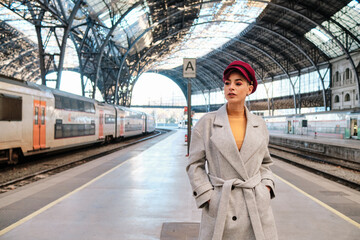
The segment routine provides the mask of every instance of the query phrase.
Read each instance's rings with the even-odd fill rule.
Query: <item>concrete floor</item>
[[[180,130],[159,142],[143,143],[120,151],[57,175],[0,196],[0,224],[0,235],[0,239],[14,240],[43,239],[72,239],[110,239],[139,240],[160,239],[163,224],[174,223],[199,223],[201,213],[195,206],[185,170],[187,162],[184,141],[185,130]],[[281,178],[276,178],[276,197],[272,202],[280,239],[287,240],[329,239],[344,240],[360,239],[360,225],[344,220],[344,216],[331,210],[332,208],[360,222],[360,193],[284,163],[277,161],[272,171]],[[288,184],[283,178],[327,205],[323,206]],[[10,230],[5,227],[18,220],[20,215],[27,216],[26,221],[15,223],[14,228]],[[187,224],[194,228],[195,224]],[[95,178],[94,182],[87,183]]]

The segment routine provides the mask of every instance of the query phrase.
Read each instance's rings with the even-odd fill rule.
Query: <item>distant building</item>
[[[355,53],[352,57],[356,67],[357,73],[353,70],[350,63],[346,57],[344,56],[331,60],[332,68],[332,83],[331,87],[332,91],[332,110],[345,109],[360,108],[359,99],[359,93],[357,88],[357,84],[356,80],[355,75],[360,73],[360,53]]]

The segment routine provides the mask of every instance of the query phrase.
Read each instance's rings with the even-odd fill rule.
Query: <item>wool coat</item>
[[[247,120],[245,137],[240,152],[237,146],[231,130],[226,107],[225,103],[219,110],[205,115],[198,121],[192,132],[189,156],[189,162],[186,168],[197,206],[202,209],[199,240],[238,240],[278,240],[275,223],[270,203],[270,199],[275,197],[273,176],[269,166],[273,163],[268,150],[269,136],[265,122],[262,118],[250,113],[245,106],[245,112]],[[271,187],[270,191],[266,186]]]

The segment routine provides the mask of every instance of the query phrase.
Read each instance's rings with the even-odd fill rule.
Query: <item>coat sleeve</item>
[[[203,140],[199,132],[195,128],[192,133],[189,154],[189,161],[186,169],[190,182],[193,191],[193,195],[195,199],[197,207],[200,208],[204,207],[206,203],[210,200],[211,195],[213,191],[213,187],[206,172],[205,168],[206,158],[206,154]]]
[[[270,168],[271,165],[273,165],[273,161],[270,156],[268,148],[269,140],[269,136],[267,128],[265,122],[264,124],[264,129],[266,140],[266,149],[265,153],[260,170],[261,173],[262,183],[271,188],[270,192],[271,198],[274,198],[275,196],[275,191],[274,193],[275,187],[274,178],[272,172]]]

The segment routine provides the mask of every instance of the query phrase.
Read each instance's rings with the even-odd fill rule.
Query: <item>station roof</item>
[[[308,0],[297,1],[293,0],[169,0],[165,1],[147,0],[142,1],[130,0],[79,0],[48,1],[44,0],[24,1],[5,0],[0,2],[0,74],[31,81],[40,80],[42,72],[49,73],[60,68],[78,71],[88,78],[99,87],[108,102],[113,101],[117,82],[122,94],[129,92],[140,74],[147,71],[160,73],[173,79],[185,93],[187,80],[182,77],[182,58],[197,58],[197,76],[193,81],[192,92],[200,92],[222,88],[222,72],[227,65],[234,60],[242,60],[251,64],[255,70],[257,79],[261,83],[311,70],[327,67],[330,59],[359,50],[360,44],[360,4],[354,0],[330,0],[326,1]],[[62,53],[64,61],[60,65]],[[41,41],[42,49],[38,49]]]

